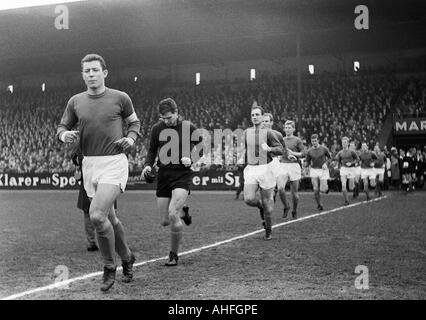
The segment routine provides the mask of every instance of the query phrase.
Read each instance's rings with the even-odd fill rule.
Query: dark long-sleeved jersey
[[[185,167],[181,162],[181,157],[186,157],[190,158],[194,147],[202,140],[195,141],[191,141],[192,134],[197,128],[190,121],[178,119],[176,126],[168,126],[162,121],[157,122],[151,129],[150,145],[148,151],[147,158],[145,162],[145,166],[153,166],[158,154],[157,166],[160,168],[171,168],[181,170],[190,170],[190,167]]]

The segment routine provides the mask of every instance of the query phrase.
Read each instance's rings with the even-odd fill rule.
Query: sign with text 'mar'
[[[426,135],[426,118],[404,118],[402,119],[395,119],[394,121],[394,125],[393,127],[395,136],[396,135]]]

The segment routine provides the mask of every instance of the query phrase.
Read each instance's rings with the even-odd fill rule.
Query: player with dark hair
[[[374,164],[377,159],[376,154],[369,150],[367,143],[363,142],[361,146],[361,152],[359,156],[361,164],[361,179],[363,180],[364,190],[368,202],[370,200],[369,191],[369,183],[373,189],[376,187],[376,180],[375,182],[376,175],[376,171],[374,168]]]
[[[260,106],[254,105],[251,110],[251,119],[254,126],[245,130],[244,134],[245,140],[245,162],[248,164],[244,170],[244,200],[247,205],[259,208],[260,214],[264,219],[265,236],[264,237],[265,240],[271,240],[272,228],[272,213],[274,208],[273,193],[276,183],[275,176],[270,165],[273,156],[279,155],[283,153],[283,148],[278,139],[271,130],[263,127],[264,109]],[[260,188],[260,199],[257,198],[257,192]]]
[[[298,192],[301,175],[301,167],[300,160],[304,155],[304,145],[302,141],[299,137],[294,136],[295,126],[295,122],[291,120],[287,120],[284,125],[285,137],[283,138],[284,142],[284,146],[286,153],[281,159],[280,169],[277,180],[278,190],[281,200],[284,206],[283,218],[286,218],[290,209],[290,206],[287,201],[286,196],[285,187],[289,179],[290,182],[290,188],[292,196],[293,207],[292,212],[292,218],[297,220],[297,210],[299,198]]]
[[[327,163],[331,158],[329,150],[325,147],[319,144],[319,139],[318,134],[313,134],[311,137],[312,148],[308,149],[305,160],[305,165],[310,167],[310,176],[312,183],[314,194],[315,199],[317,204],[317,209],[322,211],[323,209],[320,198],[320,192],[324,193],[328,193],[328,179],[330,178],[329,171]]]
[[[336,160],[337,161],[336,165],[340,167],[340,175],[342,188],[342,192],[345,200],[344,204],[347,205],[349,204],[347,193],[347,182],[349,182],[349,191],[352,191],[354,187],[354,179],[357,173],[356,169],[354,168],[354,164],[360,160],[359,157],[355,151],[349,149],[349,137],[342,137],[342,150],[337,153]]]
[[[96,230],[100,251],[102,255],[104,264],[104,271],[101,290],[106,292],[114,285],[116,272],[115,253],[116,251],[122,260],[123,274],[123,282],[130,282],[133,278],[133,264],[136,258],[126,243],[123,225],[111,210],[114,202],[120,193],[124,192],[129,174],[128,160],[123,151],[131,147],[139,136],[140,122],[134,110],[131,99],[126,93],[106,87],[105,82],[108,72],[104,59],[96,54],[88,54],[81,60],[82,77],[87,87],[87,91],[75,95],[69,100],[57,130],[57,138],[61,141],[67,143],[75,141],[80,136],[79,146],[83,155],[82,168],[84,187],[91,202],[89,212],[90,218]],[[126,125],[127,136],[123,136],[123,121]],[[80,131],[71,131],[78,122]]]
[[[157,187],[156,194],[159,213],[162,218],[161,226],[170,226],[171,236],[171,245],[168,261],[164,264],[167,266],[177,266],[179,257],[178,256],[179,248],[182,238],[183,225],[182,221],[187,225],[191,224],[192,218],[189,214],[189,208],[184,205],[190,192],[192,173],[191,164],[192,166],[191,153],[196,144],[200,142],[192,142],[191,137],[196,128],[190,121],[184,120],[179,116],[177,104],[173,99],[169,98],[159,101],[158,110],[160,117],[160,121],[155,124],[151,130],[150,144],[144,168],[142,172],[142,176],[146,176],[150,174],[154,165],[157,156],[158,154],[157,165],[158,169],[157,178]]]

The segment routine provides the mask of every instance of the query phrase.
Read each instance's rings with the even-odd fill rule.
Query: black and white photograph
[[[0,300],[103,300],[162,301],[154,313],[172,318],[265,318],[268,311],[263,303],[274,302],[285,311],[287,300],[426,300],[426,0],[58,0],[0,0]]]

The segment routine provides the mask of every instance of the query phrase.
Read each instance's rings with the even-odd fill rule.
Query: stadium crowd
[[[373,149],[380,134],[384,120],[390,112],[419,116],[425,113],[426,97],[426,76],[416,76],[408,78],[385,75],[352,76],[327,74],[304,79],[302,89],[302,105],[304,109],[299,120],[297,112],[296,82],[285,76],[270,76],[250,82],[220,83],[207,84],[200,86],[188,85],[163,88],[146,82],[118,83],[110,86],[125,91],[131,97],[136,111],[141,121],[141,137],[133,148],[128,154],[130,171],[140,171],[145,160],[151,127],[158,119],[156,108],[157,102],[166,96],[171,96],[178,102],[179,112],[183,118],[190,120],[198,127],[206,129],[213,136],[213,129],[244,129],[250,126],[250,109],[254,101],[275,116],[274,125],[277,130],[283,131],[285,120],[294,119],[301,129],[297,133],[308,147],[310,134],[318,133],[322,142],[335,155],[341,148],[340,137],[349,136],[359,146],[364,140]],[[69,172],[75,169],[71,160],[74,147],[63,148],[54,138],[57,125],[68,100],[79,88],[41,92],[33,90],[25,90],[25,92],[4,93],[0,95],[0,172],[34,173],[51,172]],[[231,148],[232,143],[224,143],[222,150],[213,148],[213,152],[208,152],[192,167],[195,171],[209,168],[222,169],[236,169],[237,160],[236,155],[242,153],[243,143]],[[389,160],[389,181],[398,176],[394,150],[388,151],[385,147],[384,151]],[[419,173],[423,169],[426,158],[426,149],[413,151],[419,162]],[[234,138],[229,134],[226,138],[229,142]],[[391,109],[396,103],[395,110]]]

